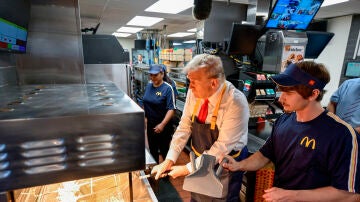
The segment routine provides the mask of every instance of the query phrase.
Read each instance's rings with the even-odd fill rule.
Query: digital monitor
[[[307,36],[308,40],[305,51],[305,58],[316,59],[324,49],[331,39],[333,38],[334,34],[334,33],[327,32],[313,31],[306,31]]]
[[[346,77],[360,77],[360,62],[348,62],[346,67],[345,74]]]
[[[15,52],[24,53],[26,52],[27,30],[27,29],[2,18],[0,18],[0,50],[2,50],[11,52]]]
[[[265,28],[272,29],[300,30],[306,30],[312,20],[320,8],[324,0],[277,0],[273,7],[265,26]]]
[[[230,36],[230,40],[228,45],[226,53],[229,55],[248,55],[246,56],[252,55],[255,49],[257,42],[257,41],[260,36],[261,31],[261,27],[257,25],[244,24],[238,23],[234,23],[233,22]]]

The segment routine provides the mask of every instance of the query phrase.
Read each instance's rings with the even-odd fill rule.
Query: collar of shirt
[[[222,89],[225,84],[226,83],[222,83],[215,93],[208,98],[209,102],[210,105],[212,106],[216,105],[216,104],[218,101]],[[202,102],[203,103],[205,99],[203,99]]]

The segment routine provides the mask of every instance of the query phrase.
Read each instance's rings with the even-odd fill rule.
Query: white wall
[[[321,103],[325,107],[329,102],[330,98],[333,93],[338,87],[341,75],[346,49],[347,44],[352,20],[352,16],[344,16],[342,17],[334,18],[328,20],[327,31],[335,34],[334,36],[318,58],[313,61],[318,63],[322,63],[326,66],[330,73],[331,78],[329,83],[325,87],[326,92]]]
[[[122,38],[117,38],[120,44],[122,45],[123,49],[127,49],[129,51],[130,57],[130,63],[132,63],[132,51],[131,51],[134,47],[135,46],[134,43],[135,45],[134,39]]]

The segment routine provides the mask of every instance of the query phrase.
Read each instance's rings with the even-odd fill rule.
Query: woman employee
[[[145,113],[145,117],[147,121],[147,136],[148,140],[149,148],[151,154],[158,163],[159,161],[159,155],[158,151],[160,150],[160,153],[164,159],[168,151],[170,142],[172,137],[173,131],[171,120],[175,112],[175,99],[173,89],[171,85],[163,81],[164,73],[162,66],[157,64],[152,64],[154,65],[150,65],[149,73],[151,82],[146,86],[145,92],[143,97],[143,101]]]

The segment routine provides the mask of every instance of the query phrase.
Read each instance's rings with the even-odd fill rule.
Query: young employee
[[[360,163],[359,146],[360,136],[351,126],[332,113],[325,110],[320,103],[324,93],[324,88],[330,79],[329,73],[322,64],[307,61],[289,65],[283,73],[272,77],[281,92],[279,100],[283,106],[286,113],[280,116],[274,124],[271,135],[259,151],[242,161],[237,162],[229,158],[229,163],[224,163],[223,167],[231,170],[254,171],[259,169],[271,161],[275,166],[275,172],[274,187],[264,191],[263,198],[267,201],[352,201],[360,201]]]

